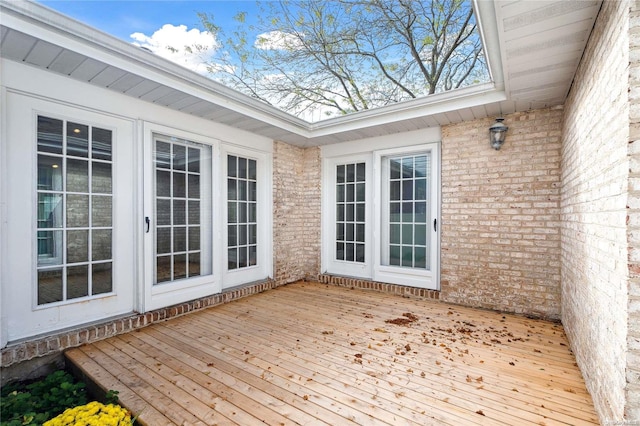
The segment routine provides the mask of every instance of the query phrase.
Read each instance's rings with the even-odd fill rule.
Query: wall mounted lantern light
[[[499,150],[503,144],[505,140],[508,127],[502,123],[504,120],[504,118],[496,118],[496,122],[490,126],[489,130],[490,136],[490,142],[492,149]]]

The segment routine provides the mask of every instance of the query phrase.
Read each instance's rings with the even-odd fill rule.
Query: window
[[[385,187],[383,191],[385,204],[387,207],[388,215],[383,226],[384,245],[382,261],[382,265],[397,266],[405,268],[429,269],[429,249],[427,235],[427,224],[431,222],[430,209],[428,209],[430,181],[430,155],[426,153],[414,155],[387,157],[383,157],[384,183]]]
[[[145,157],[143,175],[144,187],[151,189],[144,192],[144,237],[144,310],[154,309],[218,293],[225,289],[264,279],[272,275],[272,253],[264,248],[271,246],[271,155],[267,153],[230,144],[203,135],[206,129],[197,129],[198,133],[145,122],[144,141]]]
[[[3,316],[18,319],[5,328],[4,340],[15,341],[130,313],[139,308],[134,303],[139,260],[136,256],[142,223],[135,203],[142,203],[136,180],[137,171],[136,121],[111,114],[24,94],[5,93],[7,101],[5,137],[2,141],[4,158],[2,174],[7,183],[3,198],[11,207],[3,218],[10,226],[4,228],[6,241],[11,241],[11,249],[2,253],[3,277],[10,285],[2,297]]]
[[[227,155],[227,221],[228,269],[232,270],[250,267],[257,264],[257,170],[256,160],[233,155]]]
[[[359,163],[342,164],[336,165],[336,251],[335,260],[342,261],[365,263],[365,203],[366,185],[365,181],[366,171],[366,165],[363,161]]]
[[[212,243],[211,222],[211,214],[212,202],[210,185],[211,179],[211,147],[183,140],[156,138],[154,148],[155,190],[155,276],[154,284],[158,284],[212,274],[211,247]]]
[[[104,294],[113,292],[112,273],[112,203],[112,131],[83,124],[38,115],[37,126],[37,247],[38,262],[37,301],[39,305]]]
[[[435,289],[439,288],[439,237],[437,226],[439,199],[439,145],[435,143],[427,144],[417,143],[424,135],[416,131],[407,138],[415,138],[413,146],[397,147],[398,142],[396,138],[378,139],[369,144],[359,141],[347,145],[324,148],[322,271],[333,274],[417,287]],[[368,144],[378,150],[361,152]]]
[[[326,160],[324,167],[325,173],[323,186],[324,190],[323,201],[323,269],[327,269],[333,273],[350,276],[366,276],[370,275],[374,251],[372,249],[373,235],[372,237],[373,226],[371,212],[373,196],[371,181],[372,177],[371,156],[349,156]]]

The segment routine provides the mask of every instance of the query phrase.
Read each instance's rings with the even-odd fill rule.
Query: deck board
[[[527,425],[598,424],[597,416],[560,324],[441,303],[400,297],[381,293],[301,282],[221,305],[68,351],[66,357],[103,388],[118,390],[121,401],[147,425],[279,424],[454,425]]]

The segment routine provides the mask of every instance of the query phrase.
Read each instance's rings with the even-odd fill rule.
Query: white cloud
[[[265,33],[259,34],[256,38],[254,45],[256,48],[266,50],[295,50],[301,48],[301,41],[295,35],[279,31],[271,31]]]
[[[207,65],[203,62],[210,61],[212,57],[219,45],[212,33],[205,31],[201,31],[195,28],[188,30],[185,25],[174,26],[170,24],[166,24],[149,36],[137,31],[129,36],[134,40],[133,44],[145,48],[158,55],[202,74],[207,74]]]

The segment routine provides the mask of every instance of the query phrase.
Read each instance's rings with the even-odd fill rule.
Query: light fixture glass
[[[505,140],[508,127],[502,123],[505,118],[499,117],[493,125],[490,126],[489,130],[491,147],[495,149],[495,150],[499,150],[503,144]]]

